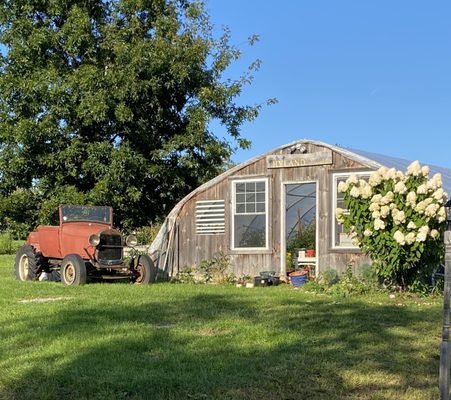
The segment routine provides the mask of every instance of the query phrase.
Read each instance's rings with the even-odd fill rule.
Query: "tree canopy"
[[[216,37],[204,4],[196,0],[3,0],[0,11],[0,43],[4,48],[0,60],[0,221],[4,226],[7,221],[52,223],[58,203],[103,204],[114,206],[117,224],[127,227],[145,225],[166,213],[170,207],[188,192],[220,172],[237,146],[245,148],[250,144],[241,134],[241,125],[257,117],[261,104],[241,105],[238,101],[244,85],[249,84],[260,62],[253,63],[243,75],[234,80],[224,78],[224,73],[231,63],[241,57],[240,49],[230,43],[230,35],[227,29]],[[211,120],[218,120],[227,130],[228,138],[217,137],[209,128]],[[15,209],[17,203],[10,201],[10,197],[28,200],[21,205],[30,208],[22,214]]]

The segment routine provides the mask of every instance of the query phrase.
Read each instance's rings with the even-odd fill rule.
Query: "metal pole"
[[[445,266],[444,289],[444,301],[443,328],[441,348],[440,359],[440,373],[439,377],[440,395],[440,400],[450,400],[449,390],[450,386],[450,345],[449,341],[450,325],[450,305],[451,283],[451,231],[448,225],[444,235],[445,251]]]

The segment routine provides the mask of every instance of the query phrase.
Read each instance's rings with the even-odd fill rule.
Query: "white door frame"
[[[318,180],[310,180],[306,181],[285,181],[281,182],[281,204],[280,215],[281,219],[280,246],[280,276],[286,276],[286,208],[286,185],[291,184],[302,184],[315,183],[316,192],[316,196],[315,227],[315,255],[317,260],[319,260],[319,245],[318,247],[319,239],[319,227],[318,208],[319,204],[318,193]],[[315,268],[318,269],[318,264]]]

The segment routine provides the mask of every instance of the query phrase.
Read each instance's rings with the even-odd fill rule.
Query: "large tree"
[[[0,14],[0,42],[4,47],[0,62],[0,197],[6,198],[17,191],[29,191],[35,203],[33,215],[41,222],[50,222],[57,204],[63,202],[113,205],[120,225],[129,226],[144,225],[162,215],[180,198],[204,181],[216,175],[228,160],[236,146],[247,147],[250,143],[241,136],[240,128],[244,122],[256,118],[260,105],[240,105],[238,99],[244,85],[250,82],[258,63],[251,65],[244,75],[234,80],[223,79],[224,72],[232,62],[240,57],[240,51],[230,43],[228,30],[216,38],[202,1],[183,0],[2,0]],[[229,139],[216,136],[209,128],[210,122],[216,119],[226,127]]]

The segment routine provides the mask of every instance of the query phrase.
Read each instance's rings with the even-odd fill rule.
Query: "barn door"
[[[282,214],[281,218],[282,222],[281,242],[281,275],[296,266],[305,265],[316,265],[317,255],[317,247],[316,243],[317,239],[317,182],[303,182],[297,183],[289,182],[283,184]]]

